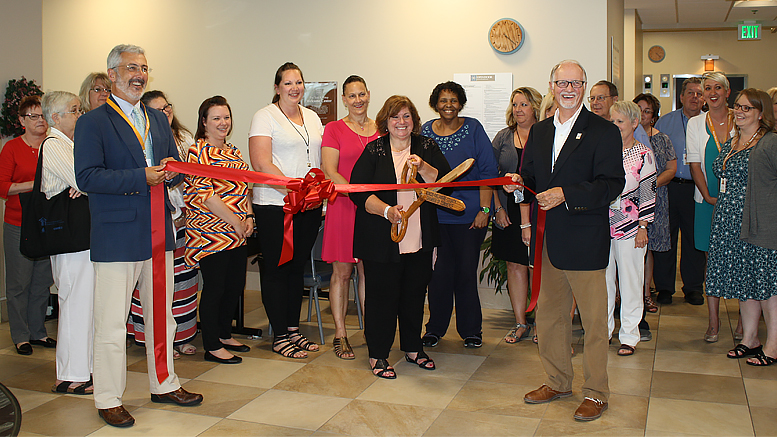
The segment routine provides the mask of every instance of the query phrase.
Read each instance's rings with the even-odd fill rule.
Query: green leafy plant
[[[479,277],[480,281],[483,281],[484,277],[487,278],[487,284],[495,284],[495,293],[501,293],[504,286],[506,289],[507,275],[507,265],[505,261],[494,258],[491,250],[492,236],[490,233],[481,245],[481,250],[484,251],[481,265],[485,266],[480,272]],[[491,225],[489,222],[489,229],[491,229]]]
[[[19,122],[18,108],[21,101],[24,97],[34,95],[42,96],[43,94],[40,88],[35,82],[35,80],[28,80],[23,75],[21,79],[13,79],[9,80],[0,112],[0,135],[5,136],[19,136],[25,132]]]

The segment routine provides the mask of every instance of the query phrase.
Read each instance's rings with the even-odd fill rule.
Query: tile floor
[[[187,408],[149,402],[144,351],[134,345],[128,352],[128,387],[123,400],[136,419],[136,425],[127,429],[110,428],[98,417],[91,396],[59,395],[49,392],[54,379],[54,351],[36,347],[33,356],[16,355],[6,323],[0,324],[0,381],[13,390],[23,409],[22,435],[72,436],[95,435],[193,436],[254,435],[562,435],[576,434],[661,436],[672,435],[777,435],[777,375],[777,368],[755,368],[725,357],[724,353],[733,346],[732,331],[737,319],[737,301],[725,301],[721,311],[724,322],[719,343],[707,344],[702,340],[706,325],[706,307],[683,304],[681,296],[648,319],[653,329],[653,341],[640,343],[633,357],[617,357],[615,344],[609,350],[610,408],[599,421],[576,423],[571,416],[581,399],[583,342],[577,325],[574,363],[577,376],[572,397],[544,405],[524,405],[522,396],[542,383],[545,377],[534,344],[527,340],[512,346],[501,341],[512,322],[509,310],[484,310],[484,346],[480,349],[463,349],[461,340],[450,334],[428,351],[439,367],[431,373],[404,361],[400,351],[393,351],[390,360],[397,368],[398,380],[375,379],[368,368],[366,347],[352,306],[347,320],[357,360],[339,360],[331,351],[333,324],[325,323],[327,344],[304,360],[285,359],[271,352],[268,339],[244,341],[253,347],[240,365],[220,365],[203,361],[201,353],[176,360],[176,369],[185,388],[205,395],[203,405]],[[250,290],[246,296],[246,326],[268,327],[258,293]],[[318,337],[315,320],[302,328],[312,340]],[[324,320],[331,323],[331,314],[323,301]],[[49,323],[49,333],[56,333],[56,321]]]

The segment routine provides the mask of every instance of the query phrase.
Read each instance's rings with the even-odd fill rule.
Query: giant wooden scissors
[[[461,200],[451,197],[436,192],[442,187],[436,187],[431,189],[421,188],[415,189],[417,198],[406,211],[401,212],[401,222],[392,224],[391,231],[391,237],[393,242],[400,242],[405,236],[407,229],[408,218],[417,210],[424,201],[429,201],[440,206],[457,211],[461,211],[465,209],[465,204]],[[443,183],[452,182],[464,173],[470,169],[474,162],[474,158],[469,158],[435,182]],[[415,178],[417,171],[416,166],[406,164],[403,170],[400,183],[405,184],[413,183],[415,184],[419,183]]]

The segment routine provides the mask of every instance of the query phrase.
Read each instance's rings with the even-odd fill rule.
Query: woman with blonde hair
[[[81,102],[82,111],[87,112],[100,106],[106,102],[111,92],[111,82],[106,73],[102,72],[93,72],[88,75],[81,84],[79,95]]]

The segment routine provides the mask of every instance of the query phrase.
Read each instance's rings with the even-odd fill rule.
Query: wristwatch
[[[480,208],[480,212],[482,212],[488,215],[489,213],[490,215],[490,208],[487,206],[485,206]]]

